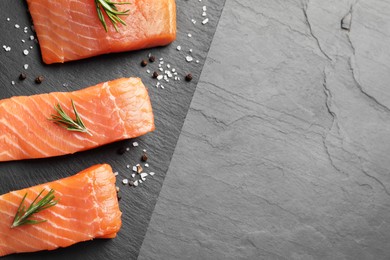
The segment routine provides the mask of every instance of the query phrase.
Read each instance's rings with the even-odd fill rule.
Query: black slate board
[[[121,190],[120,206],[123,213],[123,226],[116,239],[108,240],[96,240],[53,251],[5,256],[4,259],[135,259],[139,251],[174,149],[199,77],[225,1],[177,1],[178,27],[177,41],[169,46],[140,51],[105,55],[84,60],[62,64],[44,65],[41,59],[38,44],[27,39],[32,33],[30,28],[32,24],[28,12],[27,5],[24,1],[4,0],[0,2],[0,80],[1,84],[0,99],[18,95],[29,95],[57,91],[69,91],[76,90],[105,81],[121,77],[139,76],[148,88],[156,118],[156,131],[139,138],[111,144],[92,150],[66,156],[44,159],[0,163],[0,194],[69,176],[97,163],[108,163],[119,173],[117,184]],[[150,52],[158,58],[164,57],[164,63],[176,68],[182,80],[163,83],[165,89],[155,88],[156,81],[145,71],[149,68],[152,72],[158,68],[158,61],[143,68],[139,65],[141,60],[147,57]],[[120,180],[130,177],[132,171],[125,166],[139,163],[143,148],[148,150],[150,170],[157,173],[152,177],[148,177],[147,181],[136,188],[122,185]],[[207,5],[207,16],[210,20],[208,24],[202,25],[202,5]],[[39,75],[45,75],[45,80],[41,85],[34,84],[34,78]],[[121,156],[115,152],[122,147],[130,147],[130,151]],[[193,74],[194,80],[189,83],[184,81],[184,75],[189,72]],[[188,64],[185,59],[191,47],[194,61]],[[18,77],[21,72],[26,72],[28,77],[24,82],[19,81]],[[3,45],[12,47],[10,52],[4,52]],[[23,56],[23,49],[29,49],[29,55]],[[132,141],[138,141],[139,147],[132,147]],[[23,32],[24,26],[28,26],[28,34]],[[23,64],[28,64],[29,68],[24,71]],[[178,45],[182,47],[181,51],[175,50]],[[20,24],[20,29],[15,28],[15,24]],[[197,23],[193,24],[191,19],[195,19]],[[15,80],[15,86],[10,82]],[[188,37],[189,32],[193,37]]]

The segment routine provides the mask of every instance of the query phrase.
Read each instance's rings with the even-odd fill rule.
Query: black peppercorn
[[[142,161],[145,162],[148,160],[148,157],[146,153],[144,153],[141,158]]]
[[[149,59],[150,62],[154,62],[155,60],[155,56],[150,56]]]
[[[42,76],[38,76],[35,80],[35,81],[37,84],[41,84],[44,80],[44,77]]]
[[[158,72],[154,71],[156,72],[154,72],[152,77],[155,78],[157,78],[159,76]]]
[[[142,68],[143,67],[147,66],[148,62],[146,60],[142,60],[141,63]]]
[[[185,80],[188,82],[190,82],[193,78],[192,74],[188,73],[190,74],[188,74],[185,76]]]
[[[19,77],[20,80],[25,80],[27,77],[28,76],[24,73],[21,73]]]

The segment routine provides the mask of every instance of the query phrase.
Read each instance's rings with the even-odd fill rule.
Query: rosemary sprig
[[[128,15],[129,10],[122,11],[118,11],[116,5],[121,5],[130,4],[130,2],[112,2],[108,0],[95,0],[96,8],[99,20],[100,20],[106,32],[108,32],[107,25],[104,17],[103,12],[106,13],[106,14],[111,21],[117,32],[119,31],[117,25],[119,23],[123,25],[127,25],[126,24],[119,16]]]
[[[30,225],[42,223],[48,220],[36,220],[29,218],[34,214],[49,208],[57,204],[58,201],[54,200],[55,199],[54,192],[55,192],[52,188],[41,200],[37,201],[45,189],[43,189],[38,195],[27,209],[25,204],[24,206],[24,202],[27,196],[27,192],[24,196],[19,206],[13,221],[11,228],[14,228],[23,225]]]
[[[92,136],[92,135],[88,130],[84,124],[78,112],[72,99],[71,98],[72,108],[73,106],[73,111],[76,117],[75,121],[68,115],[65,113],[61,105],[59,104],[58,104],[54,107],[58,114],[59,115],[53,115],[52,113],[50,120],[58,124],[64,128],[70,131],[73,131],[86,133]]]

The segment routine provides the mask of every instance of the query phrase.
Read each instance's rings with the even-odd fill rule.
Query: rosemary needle
[[[52,113],[50,120],[58,124],[64,128],[70,131],[73,131],[86,133],[92,136],[92,135],[88,130],[84,124],[78,112],[72,99],[71,100],[73,111],[76,117],[75,121],[67,114],[65,112],[60,104],[58,104],[54,107],[58,114],[59,115],[53,115]]]
[[[102,24],[106,32],[108,32],[107,25],[103,14],[104,12],[111,21],[114,27],[117,32],[119,31],[117,25],[119,23],[123,25],[127,25],[126,24],[119,16],[128,15],[129,11],[130,10],[120,11],[117,9],[116,5],[121,5],[130,4],[130,2],[112,2],[108,0],[95,0],[96,8],[98,17]]]
[[[12,224],[10,228],[13,228],[24,225],[30,225],[42,223],[48,220],[36,220],[29,218],[34,214],[49,208],[56,205],[58,201],[54,200],[55,199],[54,192],[55,192],[52,188],[41,200],[37,201],[44,191],[46,189],[43,189],[33,201],[26,210],[26,205],[24,205],[25,200],[27,196],[27,192],[24,196],[18,208]]]

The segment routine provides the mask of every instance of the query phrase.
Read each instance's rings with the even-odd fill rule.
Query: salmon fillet
[[[154,130],[154,118],[150,101],[147,90],[139,78],[122,78],[73,92],[57,92],[28,96],[21,96],[0,100],[0,161],[5,161],[48,157],[75,153],[120,140],[137,137]],[[75,118],[71,104],[71,100],[73,100],[78,112],[86,127],[92,135],[86,133],[69,131],[49,120],[51,114],[56,114],[54,107],[58,102],[66,113],[73,119]]]
[[[79,242],[100,238],[114,238],[121,227],[121,215],[116,194],[115,177],[109,164],[93,166],[73,176],[44,184],[8,193],[0,196],[0,256],[16,253],[33,252],[44,250],[52,250],[61,247],[66,247]],[[24,204],[28,207],[31,203],[44,188],[45,190],[40,199],[51,189],[55,190],[55,199],[59,202],[54,206],[34,214],[32,218],[38,220],[46,220],[48,221],[34,225],[24,225],[13,228],[11,226],[15,215],[24,195],[28,193]]]
[[[76,60],[113,52],[120,52],[166,45],[175,40],[176,36],[176,9],[175,0],[117,0],[113,2],[130,2],[130,4],[117,6],[119,10],[123,11],[129,9],[129,15],[119,17],[126,22],[127,26],[118,25],[119,32],[118,33],[105,15],[108,31],[106,32],[98,17],[94,0],[27,0],[28,5],[33,21],[40,45],[43,60],[46,64],[57,63],[62,63],[67,61]]]

